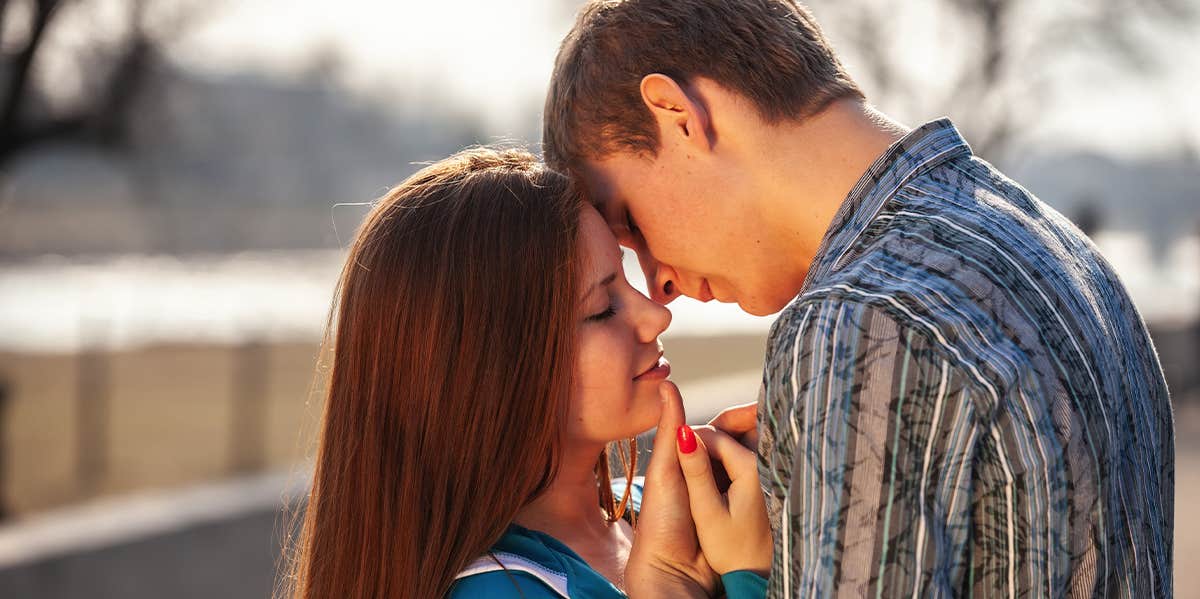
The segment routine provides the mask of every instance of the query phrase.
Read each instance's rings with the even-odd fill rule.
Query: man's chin
[[[762,303],[737,301],[737,304],[742,311],[752,316],[763,317],[774,315],[784,308],[790,300],[790,299],[777,306],[771,305],[766,305]]]

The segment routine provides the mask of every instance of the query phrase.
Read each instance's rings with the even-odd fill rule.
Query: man
[[[545,107],[544,150],[548,164],[575,176],[623,244],[637,252],[653,297],[664,304],[679,296],[736,303],[753,315],[782,311],[769,336],[759,415],[759,477],[768,497],[774,540],[769,596],[1171,596],[1174,477],[1173,419],[1165,381],[1143,322],[1111,268],[1075,226],[975,155],[952,124],[944,118],[910,130],[870,107],[807,11],[790,0],[597,0],[585,6],[560,49]]]

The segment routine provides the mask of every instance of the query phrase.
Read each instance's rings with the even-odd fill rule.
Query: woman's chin
[[[662,401],[656,391],[652,393],[640,393],[635,396],[623,415],[609,414],[609,423],[617,425],[623,433],[618,433],[607,441],[622,441],[649,432],[658,426],[662,411]],[[609,428],[606,437],[613,434],[613,429]]]
[[[636,414],[635,419],[635,423],[639,434],[649,431],[657,426],[661,417],[663,402],[656,391],[652,397],[643,398],[639,398],[639,409]]]

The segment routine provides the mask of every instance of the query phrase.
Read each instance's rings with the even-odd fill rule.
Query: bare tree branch
[[[48,31],[60,20],[55,18],[66,3],[61,0],[37,0],[28,36],[17,52],[0,56],[0,78],[5,79],[0,102],[0,166],[27,148],[46,141],[66,139],[118,148],[128,146],[134,108],[162,54],[160,48],[164,41],[176,39],[186,26],[196,22],[201,12],[212,8],[214,1],[204,1],[163,3],[152,0],[128,0],[129,29],[109,59],[108,52],[96,52],[103,64],[93,64],[90,86],[91,91],[81,98],[80,106],[67,113],[32,116],[27,109],[32,100],[42,97],[43,91],[35,88],[33,75]],[[0,0],[0,24],[6,12],[7,0]],[[151,8],[170,7],[152,14]],[[98,41],[97,48],[105,45]]]
[[[30,36],[24,46],[18,51],[12,64],[3,98],[0,102],[0,161],[1,163],[13,149],[23,134],[19,129],[19,116],[29,84],[32,65],[43,40],[46,31],[60,4],[59,0],[37,0]]]
[[[862,80],[880,102],[901,108],[916,106],[919,113],[953,113],[967,128],[977,153],[997,159],[1010,151],[1024,129],[1016,125],[1038,119],[1038,111],[1022,110],[1020,103],[1034,93],[1048,93],[1044,78],[1064,56],[1081,50],[1109,59],[1108,63],[1131,73],[1151,76],[1157,65],[1146,44],[1139,25],[1186,28],[1195,23],[1200,7],[1187,0],[1099,0],[1077,6],[1076,12],[1059,11],[1062,17],[1028,9],[1041,6],[1033,0],[935,0],[934,9],[953,18],[956,28],[970,33],[970,43],[964,48],[947,48],[966,61],[959,69],[949,60],[943,78],[954,85],[934,90],[926,83],[913,80],[911,66],[895,60],[902,38],[888,38],[883,34],[895,28],[894,3],[868,5],[827,0],[810,0],[835,37],[850,41],[848,47],[839,48],[859,59]],[[1028,18],[1040,12],[1041,18]]]

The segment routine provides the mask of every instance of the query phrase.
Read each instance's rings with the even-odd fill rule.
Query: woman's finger
[[[676,436],[680,467],[687,486],[692,515],[697,522],[727,518],[727,509],[724,497],[717,487],[714,479],[707,449],[691,427],[684,425],[679,427]]]

